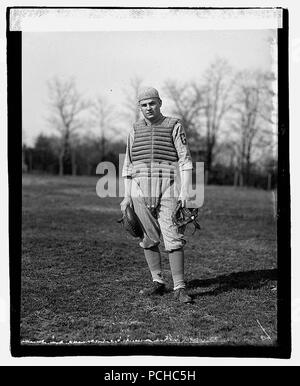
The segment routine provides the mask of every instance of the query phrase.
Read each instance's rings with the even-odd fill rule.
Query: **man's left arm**
[[[174,127],[173,132],[173,139],[175,147],[177,151],[178,157],[178,163],[181,179],[181,188],[179,198],[181,200],[183,208],[187,206],[187,202],[189,198],[189,188],[192,181],[192,168],[193,170],[192,160],[184,128],[179,121]]]

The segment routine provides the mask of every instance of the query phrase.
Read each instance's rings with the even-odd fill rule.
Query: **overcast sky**
[[[23,80],[22,89],[23,111],[23,140],[28,144],[33,144],[34,140],[39,133],[54,133],[47,125],[45,120],[49,110],[47,104],[48,95],[47,82],[54,76],[67,77],[74,76],[79,90],[86,96],[91,98],[98,95],[104,96],[110,104],[114,105],[116,109],[122,109],[124,101],[124,91],[128,86],[131,78],[138,76],[142,78],[144,85],[150,85],[158,88],[163,99],[162,85],[168,78],[183,82],[190,80],[200,79],[203,72],[217,56],[227,59],[230,64],[238,70],[245,69],[254,69],[271,70],[274,59],[272,56],[271,41],[276,41],[276,30],[252,30],[216,31],[212,31],[148,32],[22,32],[22,72]],[[118,123],[126,136],[130,127],[130,123],[122,118]],[[168,115],[168,103],[165,103],[162,112]]]

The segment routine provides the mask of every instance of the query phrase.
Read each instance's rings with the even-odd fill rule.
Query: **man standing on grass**
[[[152,276],[153,286],[147,293],[154,295],[162,295],[166,292],[166,288],[162,273],[161,257],[159,248],[160,236],[163,238],[165,249],[168,253],[174,288],[174,295],[177,300],[184,303],[190,303],[192,299],[186,292],[184,277],[184,254],[183,247],[186,242],[183,235],[172,222],[171,217],[179,199],[183,207],[187,205],[189,185],[191,181],[192,163],[184,129],[179,120],[175,118],[163,116],[161,112],[162,101],[157,90],[148,86],[140,91],[137,102],[144,117],[136,122],[128,135],[126,155],[122,173],[125,185],[125,196],[120,205],[123,213],[129,204],[133,208],[138,217],[143,229],[143,237],[139,245],[143,248],[146,260]],[[176,172],[177,166],[179,167],[181,182],[180,193],[176,188]]]

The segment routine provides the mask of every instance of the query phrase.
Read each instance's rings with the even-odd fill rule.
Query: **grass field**
[[[187,287],[194,300],[194,304],[179,304],[173,300],[172,282],[166,253],[162,253],[165,273],[170,292],[160,298],[148,298],[141,295],[139,291],[151,283],[150,275],[137,240],[126,234],[116,220],[120,217],[119,198],[100,199],[95,192],[97,178],[87,177],[56,177],[23,175],[22,228],[22,285],[21,308],[21,338],[23,342],[88,342],[92,341],[128,343],[137,342],[177,343],[274,345],[276,341],[277,296],[276,291],[277,268],[276,223],[274,216],[272,193],[261,190],[208,186],[205,191],[205,203],[200,212],[201,232],[191,236],[191,229],[187,238],[185,267]]]

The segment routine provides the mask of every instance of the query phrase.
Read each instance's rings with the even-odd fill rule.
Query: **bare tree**
[[[240,171],[245,177],[246,184],[248,184],[250,175],[254,152],[262,148],[264,153],[268,153],[273,146],[272,138],[273,134],[271,129],[273,124],[272,111],[273,111],[272,100],[274,93],[271,87],[272,78],[270,74],[257,71],[244,71],[237,74],[238,78],[235,101],[234,111],[236,117],[232,124],[233,128],[238,135],[237,147],[238,155],[238,167]]]
[[[137,121],[140,117],[140,110],[137,103],[138,95],[140,88],[142,84],[142,80],[140,77],[136,76],[131,79],[129,83],[129,87],[123,90],[124,91],[125,99],[124,106],[126,110],[125,116],[126,115],[129,119],[131,121]]]
[[[202,117],[201,122],[205,129],[206,147],[206,167],[208,172],[210,171],[212,166],[219,134],[226,115],[232,107],[232,103],[231,92],[234,81],[232,69],[225,59],[217,58],[204,73],[202,87],[198,89],[203,99],[202,112]]]
[[[107,151],[107,136],[109,131],[115,133],[117,131],[112,125],[114,110],[112,106],[108,104],[106,100],[102,96],[98,96],[95,101],[95,102],[91,104],[92,123],[97,129],[100,147],[100,151],[102,159],[104,159]]]
[[[74,144],[76,140],[77,131],[84,126],[84,121],[82,115],[84,111],[89,107],[89,102],[85,101],[77,90],[74,78],[67,80],[63,80],[55,77],[48,82],[49,98],[51,113],[48,119],[48,123],[55,128],[59,135],[59,148],[58,152],[59,164],[59,174],[64,175],[64,157],[69,153],[71,157],[72,174],[76,174],[76,157]]]
[[[237,162],[237,158],[236,141],[231,138],[227,138],[229,139],[220,140],[218,145],[217,146],[216,155],[214,159],[214,161],[227,167],[233,170],[235,169]]]
[[[172,101],[173,105],[172,113],[179,117],[183,125],[189,136],[197,140],[199,135],[199,116],[202,102],[201,91],[195,83],[188,83],[181,85],[172,80],[169,80],[165,83],[164,90],[168,98]]]
[[[179,116],[189,135],[196,144],[200,145],[204,140],[206,167],[208,173],[211,169],[216,151],[222,148],[217,144],[218,137],[226,115],[230,111],[232,102],[231,97],[231,91],[233,80],[233,74],[232,69],[224,59],[217,58],[210,66],[203,75],[202,81],[196,81],[180,86],[173,81],[166,82],[165,87],[165,91],[168,97],[173,103],[173,113]]]

